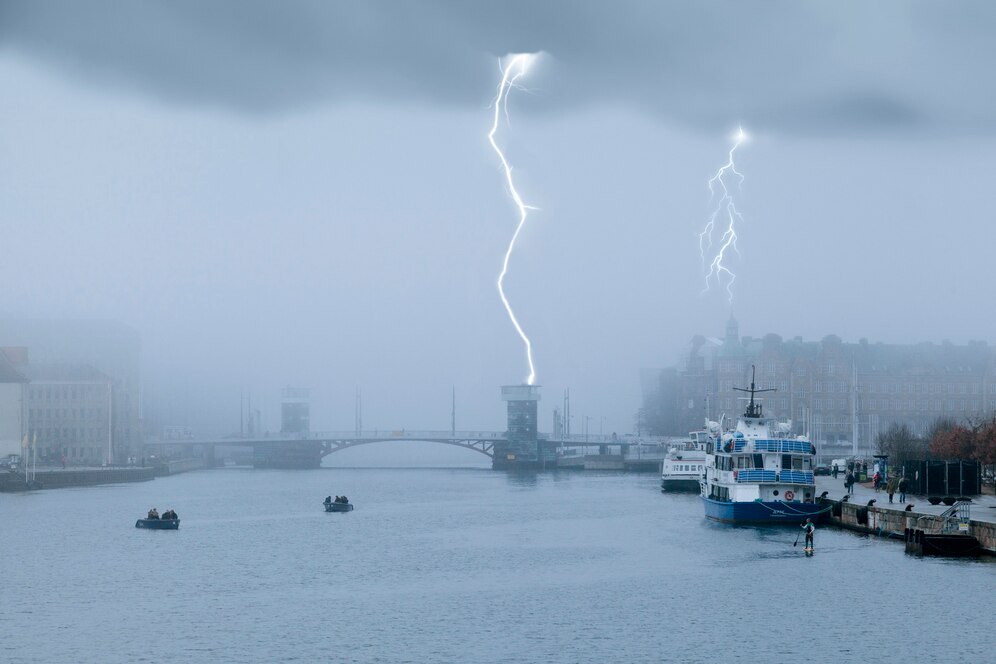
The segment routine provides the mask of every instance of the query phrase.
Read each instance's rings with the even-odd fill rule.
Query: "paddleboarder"
[[[801,525],[805,532],[805,549],[813,550],[815,526],[812,522],[811,518],[806,518],[806,523]]]

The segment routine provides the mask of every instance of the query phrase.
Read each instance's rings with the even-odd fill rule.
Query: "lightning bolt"
[[[731,249],[739,256],[736,227],[737,222],[743,223],[742,215],[738,210],[732,193],[727,181],[728,176],[736,176],[738,192],[744,180],[744,175],[736,169],[734,154],[747,137],[742,127],[738,127],[738,132],[733,136],[734,142],[728,154],[728,160],[708,182],[710,193],[710,202],[717,202],[699,238],[700,253],[704,267],[706,263],[707,252],[712,249],[714,230],[718,220],[725,215],[726,229],[719,240],[718,247],[712,257],[705,279],[704,293],[710,289],[713,277],[721,287],[725,279],[729,302],[733,303],[733,292],[732,287],[736,277],[726,262],[727,251]]]
[[[535,54],[517,54],[510,57],[506,66],[499,62],[502,75],[494,102],[494,115],[492,127],[488,135],[488,140],[501,161],[509,193],[518,211],[519,221],[506,250],[497,283],[500,298],[515,329],[525,345],[529,372],[526,383],[532,385],[535,379],[535,370],[532,353],[532,344],[517,319],[504,291],[504,280],[507,273],[510,259],[517,239],[527,219],[529,210],[536,209],[524,203],[514,185],[511,166],[495,139],[502,113],[508,118],[507,101],[510,90],[517,87],[517,80],[525,74],[528,67],[534,58]]]

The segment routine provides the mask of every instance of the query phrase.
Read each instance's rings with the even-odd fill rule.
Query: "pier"
[[[907,529],[914,528],[930,533],[940,533],[946,519],[942,516],[950,507],[944,504],[931,505],[925,496],[906,495],[907,503],[898,502],[899,493],[894,494],[894,503],[888,503],[888,493],[883,489],[876,493],[872,487],[856,484],[847,502],[841,502],[846,493],[843,487],[843,475],[838,479],[820,475],[817,479],[817,494],[828,493],[824,499],[832,508],[828,513],[828,523],[853,531],[902,540]],[[971,497],[971,517],[968,521],[970,534],[978,540],[984,554],[996,556],[996,496],[984,494]],[[914,505],[910,511],[906,511],[909,504]]]

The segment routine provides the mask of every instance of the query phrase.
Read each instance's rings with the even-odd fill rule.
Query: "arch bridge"
[[[213,458],[215,446],[249,447],[253,449],[253,463],[255,467],[318,468],[324,457],[342,450],[362,445],[387,442],[404,443],[427,442],[451,445],[475,451],[494,460],[496,447],[506,442],[506,433],[489,431],[416,431],[400,430],[347,431],[283,433],[248,436],[237,435],[214,438],[162,438],[146,446],[151,449],[171,456],[178,452],[186,456]],[[663,441],[604,435],[579,435],[555,438],[541,432],[538,437],[543,444],[555,447],[596,447],[617,446],[623,451],[633,445],[644,445]]]

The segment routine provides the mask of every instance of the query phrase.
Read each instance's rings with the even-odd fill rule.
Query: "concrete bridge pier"
[[[322,441],[314,440],[303,440],[286,443],[266,442],[257,442],[253,444],[253,468],[311,469],[319,468],[321,464],[322,454]]]

